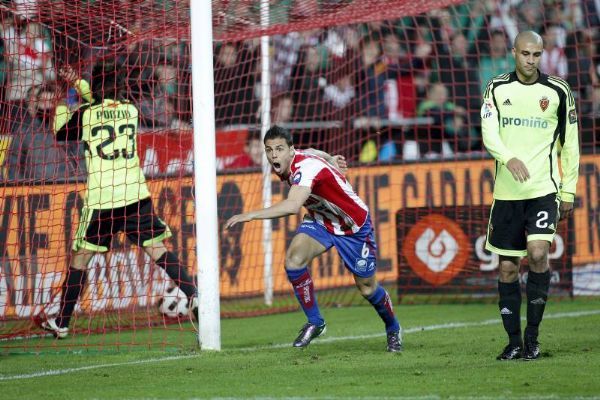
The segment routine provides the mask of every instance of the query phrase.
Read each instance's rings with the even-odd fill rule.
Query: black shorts
[[[153,211],[151,199],[147,198],[135,203],[122,207],[111,209],[97,209],[83,208],[79,225],[72,248],[76,251],[81,249],[85,249],[100,252],[108,252],[113,236],[119,232],[124,232],[129,240],[141,247],[145,247],[170,237],[171,233],[168,227]]]
[[[506,256],[525,256],[527,252],[527,242],[535,240],[545,240],[551,243],[555,234],[559,218],[559,207],[560,201],[554,192],[542,197],[524,200],[494,200],[491,210],[487,233],[486,249],[495,253]]]

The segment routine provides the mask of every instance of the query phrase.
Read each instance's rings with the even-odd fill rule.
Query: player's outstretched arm
[[[303,205],[310,195],[311,191],[309,187],[293,185],[295,186],[292,186],[286,199],[268,208],[256,210],[241,214],[235,215],[228,220],[225,225],[225,229],[229,229],[239,223],[242,223],[254,220],[278,218],[290,215],[294,215],[298,213]]]
[[[348,166],[345,157],[342,155],[333,155],[333,156],[326,152],[312,148],[310,148],[305,150],[306,153],[315,155],[324,159],[329,163],[337,168],[341,173],[345,175],[348,169]]]
[[[69,66],[63,66],[58,71],[58,75],[67,82],[70,87],[74,87],[85,101],[90,102],[92,101],[91,89],[89,83],[85,80],[80,78],[78,74]],[[58,140],[66,140],[67,137],[65,129],[66,126],[70,121],[74,114],[67,105],[66,102],[62,101],[56,107],[52,124],[54,132]]]

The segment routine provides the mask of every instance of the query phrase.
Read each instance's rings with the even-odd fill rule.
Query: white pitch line
[[[507,396],[454,396],[444,397],[437,395],[424,395],[422,396],[391,396],[375,397],[371,396],[363,397],[344,397],[344,400],[439,400],[443,399],[456,400],[505,400]],[[252,397],[253,400],[337,400],[341,398],[332,396],[314,397]],[[556,395],[538,395],[514,396],[510,395],[512,400],[558,400],[564,398]],[[600,397],[596,396],[587,397],[585,396],[568,397],[572,400],[600,400]],[[214,397],[210,400],[244,400],[249,399],[246,397],[242,398],[238,397]]]
[[[371,396],[365,397],[342,397],[346,400],[440,400],[444,399],[453,400],[505,400],[507,396],[452,396],[444,397],[437,395],[424,395],[422,396],[400,396],[388,397],[390,396],[376,397]],[[252,397],[253,400],[339,400],[341,397],[328,396],[318,397]],[[510,395],[512,400],[559,400],[565,397],[554,395],[538,395],[514,396]],[[568,398],[571,400],[600,400],[599,396],[576,396]],[[249,399],[246,397],[214,397],[210,400],[244,400]],[[194,397],[192,400],[196,400]]]
[[[498,318],[475,322],[456,322],[424,326],[419,326],[402,330],[402,334],[407,334],[425,331],[431,331],[445,329],[452,329],[500,324],[501,320]],[[310,344],[328,343],[341,341],[369,339],[385,336],[385,333],[380,332],[378,333],[361,335],[343,336],[319,338]],[[600,310],[588,310],[590,311],[567,312],[544,315],[544,319],[549,319],[572,318],[600,314]],[[275,349],[290,347],[289,343],[277,344],[261,346],[257,346],[227,350],[230,351],[251,351]],[[525,316],[521,320],[526,321]]]
[[[200,357],[202,354],[198,354],[179,355],[117,363],[99,364],[72,368],[52,370],[24,374],[0,376],[0,381],[9,381],[33,378],[61,375],[96,369],[123,366],[137,365],[194,358]],[[428,331],[484,326],[495,324],[499,324],[500,320],[496,318],[477,322],[459,322],[431,325],[411,328],[403,330],[403,334],[407,334]],[[370,339],[384,336],[383,333],[348,336],[329,337],[315,340],[312,345],[318,344],[352,340]],[[574,318],[600,314],[600,310],[589,310],[589,311],[565,312],[545,315],[543,319],[551,319]],[[277,349],[290,347],[290,343],[281,343],[265,346],[258,346],[234,349],[227,349],[223,352],[231,352],[240,351],[244,352]]]

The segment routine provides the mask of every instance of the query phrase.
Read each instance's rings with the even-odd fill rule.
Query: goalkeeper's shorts
[[[154,213],[150,197],[126,206],[112,209],[91,209],[83,206],[80,222],[73,245],[73,250],[85,249],[100,252],[105,252],[109,250],[113,236],[119,232],[124,232],[130,241],[139,246],[144,247],[163,240],[171,236],[171,232],[167,225]]]

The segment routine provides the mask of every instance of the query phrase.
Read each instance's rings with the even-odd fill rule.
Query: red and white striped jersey
[[[295,185],[311,188],[311,193],[304,205],[313,219],[318,223],[322,225],[331,233],[338,235],[350,235],[359,231],[367,219],[369,211],[367,205],[360,199],[344,176],[337,169],[322,158],[296,149],[295,155],[290,167],[291,171],[287,181],[290,186]]]

